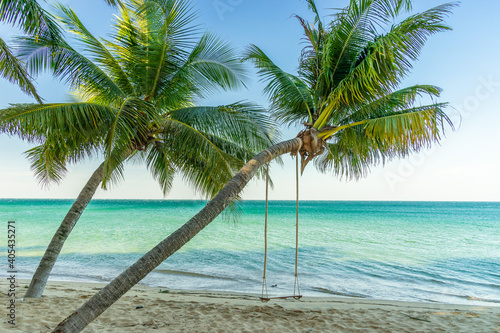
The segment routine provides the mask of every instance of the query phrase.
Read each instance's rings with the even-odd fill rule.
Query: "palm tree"
[[[207,96],[218,88],[231,89],[242,86],[243,67],[230,46],[210,34],[200,35],[192,23],[195,17],[187,1],[163,0],[135,0],[121,8],[121,17],[117,20],[112,40],[98,39],[91,34],[70,8],[59,5],[61,19],[66,31],[74,33],[85,47],[84,52],[79,52],[63,39],[55,40],[46,34],[24,38],[20,46],[20,55],[33,72],[50,68],[56,75],[70,84],[80,101],[72,103],[34,104],[15,105],[0,111],[0,130],[40,144],[26,153],[40,182],[60,181],[66,171],[66,164],[79,161],[100,151],[104,151],[104,161],[92,175],[67,214],[51,241],[34,275],[25,297],[40,297],[52,269],[67,238],[100,184],[104,186],[121,178],[124,162],[131,159],[144,161],[165,194],[170,191],[175,173],[182,174],[186,182],[207,197],[213,197],[222,187],[253,154],[271,144],[271,124],[264,109],[250,103],[239,102],[223,106],[195,106],[196,99]]]
[[[339,175],[349,177],[363,176],[371,165],[416,152],[440,140],[446,124],[453,126],[444,112],[446,104],[438,103],[415,107],[418,96],[438,97],[440,91],[437,87],[425,85],[398,88],[400,82],[409,72],[429,36],[435,33],[450,29],[443,21],[451,11],[454,4],[446,4],[400,19],[400,15],[411,11],[410,0],[351,0],[346,8],[338,12],[328,24],[322,22],[314,1],[307,0],[309,7],[315,15],[313,25],[298,16],[304,30],[307,44],[302,53],[298,75],[287,74],[277,66],[256,45],[249,48],[246,57],[257,65],[261,77],[268,83],[266,90],[270,97],[273,112],[277,118],[288,124],[303,122],[305,127],[296,138],[276,144],[254,156],[204,208],[184,225],[169,236],[101,290],[61,323],[53,332],[79,332],[156,267],[179,249],[218,216],[263,165],[286,153],[301,154],[302,168],[315,157],[320,170],[330,170]]]

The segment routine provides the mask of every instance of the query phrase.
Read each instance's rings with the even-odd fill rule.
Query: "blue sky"
[[[441,144],[430,150],[403,160],[395,160],[383,166],[373,167],[369,176],[358,181],[340,180],[333,176],[320,174],[310,165],[301,179],[301,198],[313,200],[401,200],[500,201],[500,133],[497,129],[500,123],[500,68],[499,64],[500,40],[494,36],[500,29],[497,14],[500,10],[500,2],[493,0],[483,1],[463,1],[447,21],[455,30],[431,37],[413,71],[402,85],[433,84],[445,89],[439,101],[451,103],[447,113],[456,121],[458,129],[454,132],[449,131]],[[295,73],[301,49],[302,30],[292,14],[309,17],[305,2],[300,0],[277,0],[273,1],[255,0],[198,0],[192,2],[200,14],[197,22],[242,50],[251,43],[259,45],[282,69]],[[60,185],[54,185],[47,189],[39,186],[22,154],[31,145],[16,139],[0,134],[0,198],[75,198],[93,171],[99,164],[99,157],[70,167],[68,175]],[[161,199],[162,193],[143,165],[130,165],[126,167],[125,180],[107,191],[99,190],[95,198],[120,198]],[[72,7],[95,35],[106,36],[113,18],[113,10],[99,0],[62,1]],[[236,92],[215,94],[203,104],[218,105],[246,99],[264,105],[268,103],[253,70],[249,67],[248,89]],[[294,187],[294,162],[287,156],[284,167],[272,166],[272,175],[276,184],[270,199],[293,199]],[[38,90],[47,102],[65,101],[68,97],[66,87],[48,75],[37,77]],[[16,86],[0,79],[0,107],[6,107],[9,103],[32,102],[30,98],[22,94]],[[199,197],[179,177],[167,199],[191,199]],[[328,9],[343,7],[347,0],[317,0],[317,4],[326,21],[333,11]],[[264,187],[261,182],[253,181],[244,192],[244,199],[264,199]],[[413,1],[416,12],[444,3],[436,0]],[[6,40],[16,33],[15,29],[0,25],[0,36]],[[283,129],[283,138],[294,138],[299,128]]]

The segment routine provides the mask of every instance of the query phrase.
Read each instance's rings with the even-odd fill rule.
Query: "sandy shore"
[[[500,307],[489,307],[385,301],[343,298],[312,298],[304,297],[301,301],[289,300],[273,300],[267,303],[261,303],[257,296],[212,292],[176,291],[160,292],[160,288],[137,286],[130,291],[88,327],[84,332],[272,332],[468,332],[500,332]],[[42,299],[32,299],[16,302],[16,326],[7,323],[7,308],[3,307],[1,332],[49,332],[62,320],[103,286],[102,284],[57,282],[50,282]],[[8,288],[7,281],[3,278],[0,284],[2,304],[8,305],[9,300],[6,293]],[[19,280],[17,290],[18,297],[24,293],[28,281]]]

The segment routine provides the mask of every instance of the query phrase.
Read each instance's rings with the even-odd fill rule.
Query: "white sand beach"
[[[347,298],[316,298],[305,297],[300,300],[273,300],[267,303],[260,303],[259,296],[218,292],[176,291],[160,292],[160,288],[136,286],[84,330],[84,332],[265,332],[468,332],[500,332],[500,307],[469,306],[429,303],[414,303]],[[0,332],[50,332],[56,325],[101,288],[104,284],[65,282],[49,282],[45,294],[41,299],[16,300],[16,326],[8,324],[4,313]],[[8,304],[7,283],[4,278],[0,284],[2,304]],[[27,280],[19,280],[17,290],[18,297],[26,290]],[[5,306],[3,311],[7,313]]]

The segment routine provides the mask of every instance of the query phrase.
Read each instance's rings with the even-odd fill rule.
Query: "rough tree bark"
[[[260,167],[281,155],[298,151],[302,145],[302,141],[299,137],[277,144],[261,152],[247,163],[209,203],[198,213],[185,224],[165,239],[107,285],[91,298],[83,305],[58,325],[53,332],[77,333],[82,330],[129,290],[170,256],[178,250],[217,217],[242,190]]]
[[[53,267],[64,244],[78,220],[99,186],[103,179],[103,174],[104,162],[94,172],[82,190],[70,209],[53,237],[40,262],[24,297],[38,298],[42,296],[46,284]]]

